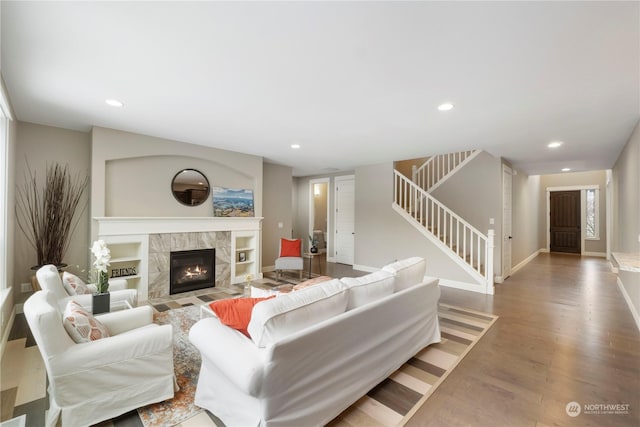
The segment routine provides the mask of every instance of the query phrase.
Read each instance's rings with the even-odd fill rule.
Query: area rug
[[[188,338],[189,329],[200,319],[200,307],[194,305],[154,314],[154,322],[158,324],[171,324],[173,328],[174,369],[180,390],[176,392],[173,399],[146,406],[138,409],[138,414],[145,427],[164,427],[175,426],[203,411],[193,404],[201,360],[199,351],[191,344]]]
[[[441,343],[431,345],[422,350],[399,369],[333,420],[328,426],[334,427],[389,426],[403,426],[417,410],[446,378],[499,317],[490,314],[440,303],[438,311],[442,338]],[[174,356],[176,373],[181,390],[170,400],[138,409],[139,415],[145,427],[167,426],[176,426],[190,419],[199,427],[218,426],[222,424],[210,420],[201,413],[202,409],[193,404],[200,364],[200,354],[188,340],[188,330],[200,317],[199,306],[189,306],[156,314],[156,322],[164,324],[169,323],[174,327]]]
[[[402,426],[407,422],[495,322],[499,316],[440,303],[438,311],[442,339],[440,343],[430,345],[419,352],[399,369],[333,420],[328,426],[335,427],[359,427]]]

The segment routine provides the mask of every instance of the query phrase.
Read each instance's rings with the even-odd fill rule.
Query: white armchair
[[[88,310],[92,310],[92,294],[76,295],[69,295],[64,287],[59,273],[56,267],[52,265],[45,265],[36,272],[37,279],[42,289],[52,292],[58,302],[58,309],[63,312],[68,301],[73,299]],[[134,307],[137,303],[137,291],[134,289],[127,289],[127,282],[123,279],[111,279],[109,282],[109,290],[111,302],[115,302],[127,300]],[[94,284],[86,285],[94,292],[96,289]]]
[[[301,280],[304,267],[304,260],[301,256],[301,240],[299,239],[292,240],[281,238],[280,242],[278,258],[275,259],[276,280],[279,280],[280,276],[282,270],[299,270],[300,278]]]
[[[172,398],[174,394],[174,380],[172,334],[172,325],[157,325],[152,323],[153,310],[149,305],[106,314],[96,317],[109,331],[111,336],[94,341],[78,344],[73,341],[63,326],[63,319],[57,307],[58,301],[53,293],[43,290],[35,293],[24,303],[24,314],[43,358],[49,381],[50,408],[47,415],[46,426],[55,426],[61,416],[61,426],[86,426],[110,419],[139,407]]]

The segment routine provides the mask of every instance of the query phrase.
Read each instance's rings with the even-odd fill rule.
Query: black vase
[[[318,252],[318,248],[314,246],[313,245],[310,249],[311,254],[312,253],[316,253]]]
[[[93,314],[95,315],[108,312],[110,311],[110,295],[108,291],[104,293],[99,293],[93,294],[92,309]]]

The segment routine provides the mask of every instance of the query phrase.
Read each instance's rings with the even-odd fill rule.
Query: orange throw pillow
[[[249,335],[247,329],[250,321],[253,307],[258,303],[275,297],[275,295],[270,297],[260,298],[241,298],[220,300],[209,304],[209,306],[223,324],[237,330],[249,338]]]
[[[301,257],[301,240],[299,239],[292,240],[281,238],[281,244],[280,257]]]

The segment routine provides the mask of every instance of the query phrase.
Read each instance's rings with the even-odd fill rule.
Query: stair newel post
[[[486,272],[487,294],[494,294],[494,282],[493,275],[494,264],[493,260],[494,256],[495,240],[495,232],[493,229],[489,229],[487,234],[486,253]]]

